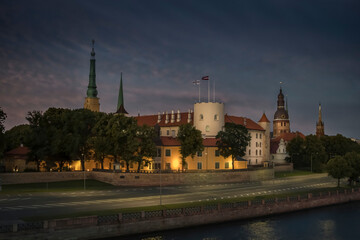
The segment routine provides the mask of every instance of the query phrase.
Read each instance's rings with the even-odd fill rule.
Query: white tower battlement
[[[218,133],[218,132],[222,130],[224,125],[224,104],[216,102],[202,102],[194,104],[194,127],[202,132],[203,137],[215,137]]]

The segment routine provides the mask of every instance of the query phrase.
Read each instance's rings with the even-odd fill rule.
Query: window
[[[261,157],[261,150],[259,150],[259,154]]]
[[[256,165],[258,163],[258,159],[256,159]]]
[[[258,147],[258,142],[256,142],[256,147]]]
[[[208,125],[206,125],[205,131],[208,132],[210,132],[210,126]]]
[[[249,150],[249,155],[251,155],[251,150]]]
[[[218,157],[220,156],[220,154],[219,150],[215,150],[215,156]]]
[[[167,157],[171,156],[171,150],[170,149],[166,149],[165,152],[165,156],[167,156]]]
[[[161,157],[161,148],[157,148],[157,155],[155,156],[160,157]]]
[[[258,150],[256,150],[256,157],[258,154]]]
[[[260,134],[260,139],[262,139],[262,134]]]
[[[165,131],[167,132],[167,136],[171,135],[170,134],[170,130]]]
[[[175,130],[172,130],[172,137],[173,137],[177,136],[175,134]]]
[[[204,119],[203,114],[200,114],[200,120],[203,120]]]
[[[251,141],[249,141],[249,147],[251,147]]]
[[[219,169],[220,167],[220,163],[219,162],[215,162],[215,169]]]
[[[202,169],[202,162],[198,162],[197,165],[197,169],[200,170]]]
[[[198,151],[197,154],[198,157],[202,157],[202,152],[200,151]]]
[[[219,115],[217,114],[214,115],[214,120],[217,121],[219,120]]]
[[[166,163],[166,170],[171,170],[171,164],[170,163]]]
[[[286,126],[286,122],[284,122],[284,126]]]
[[[248,165],[251,165],[251,160],[249,160]]]
[[[258,133],[256,133],[256,140],[258,137]]]
[[[262,144],[261,145],[261,141],[259,144],[260,144],[260,148]]]
[[[229,169],[229,162],[225,162],[225,169]]]
[[[283,126],[283,122],[281,122],[281,126]]]

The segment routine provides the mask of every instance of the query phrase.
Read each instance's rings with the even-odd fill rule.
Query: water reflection
[[[182,229],[173,230],[155,233],[124,237],[109,238],[107,239],[163,240],[235,240],[239,239],[258,240],[266,239],[275,240],[346,240],[360,240],[359,222],[360,210],[360,202],[348,204],[291,213],[267,218],[257,219],[246,221],[236,221]]]

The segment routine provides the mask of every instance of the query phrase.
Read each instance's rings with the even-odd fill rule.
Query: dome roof
[[[274,119],[276,120],[277,119],[289,119],[288,112],[283,108],[278,108],[274,115]]]

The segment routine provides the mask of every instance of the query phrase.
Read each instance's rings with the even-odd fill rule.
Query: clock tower
[[[273,128],[273,137],[275,138],[279,136],[283,133],[290,133],[290,124],[288,112],[288,109],[285,109],[285,105],[284,96],[282,92],[282,88],[280,86],[280,92],[278,95],[277,106],[277,110],[274,115]]]

